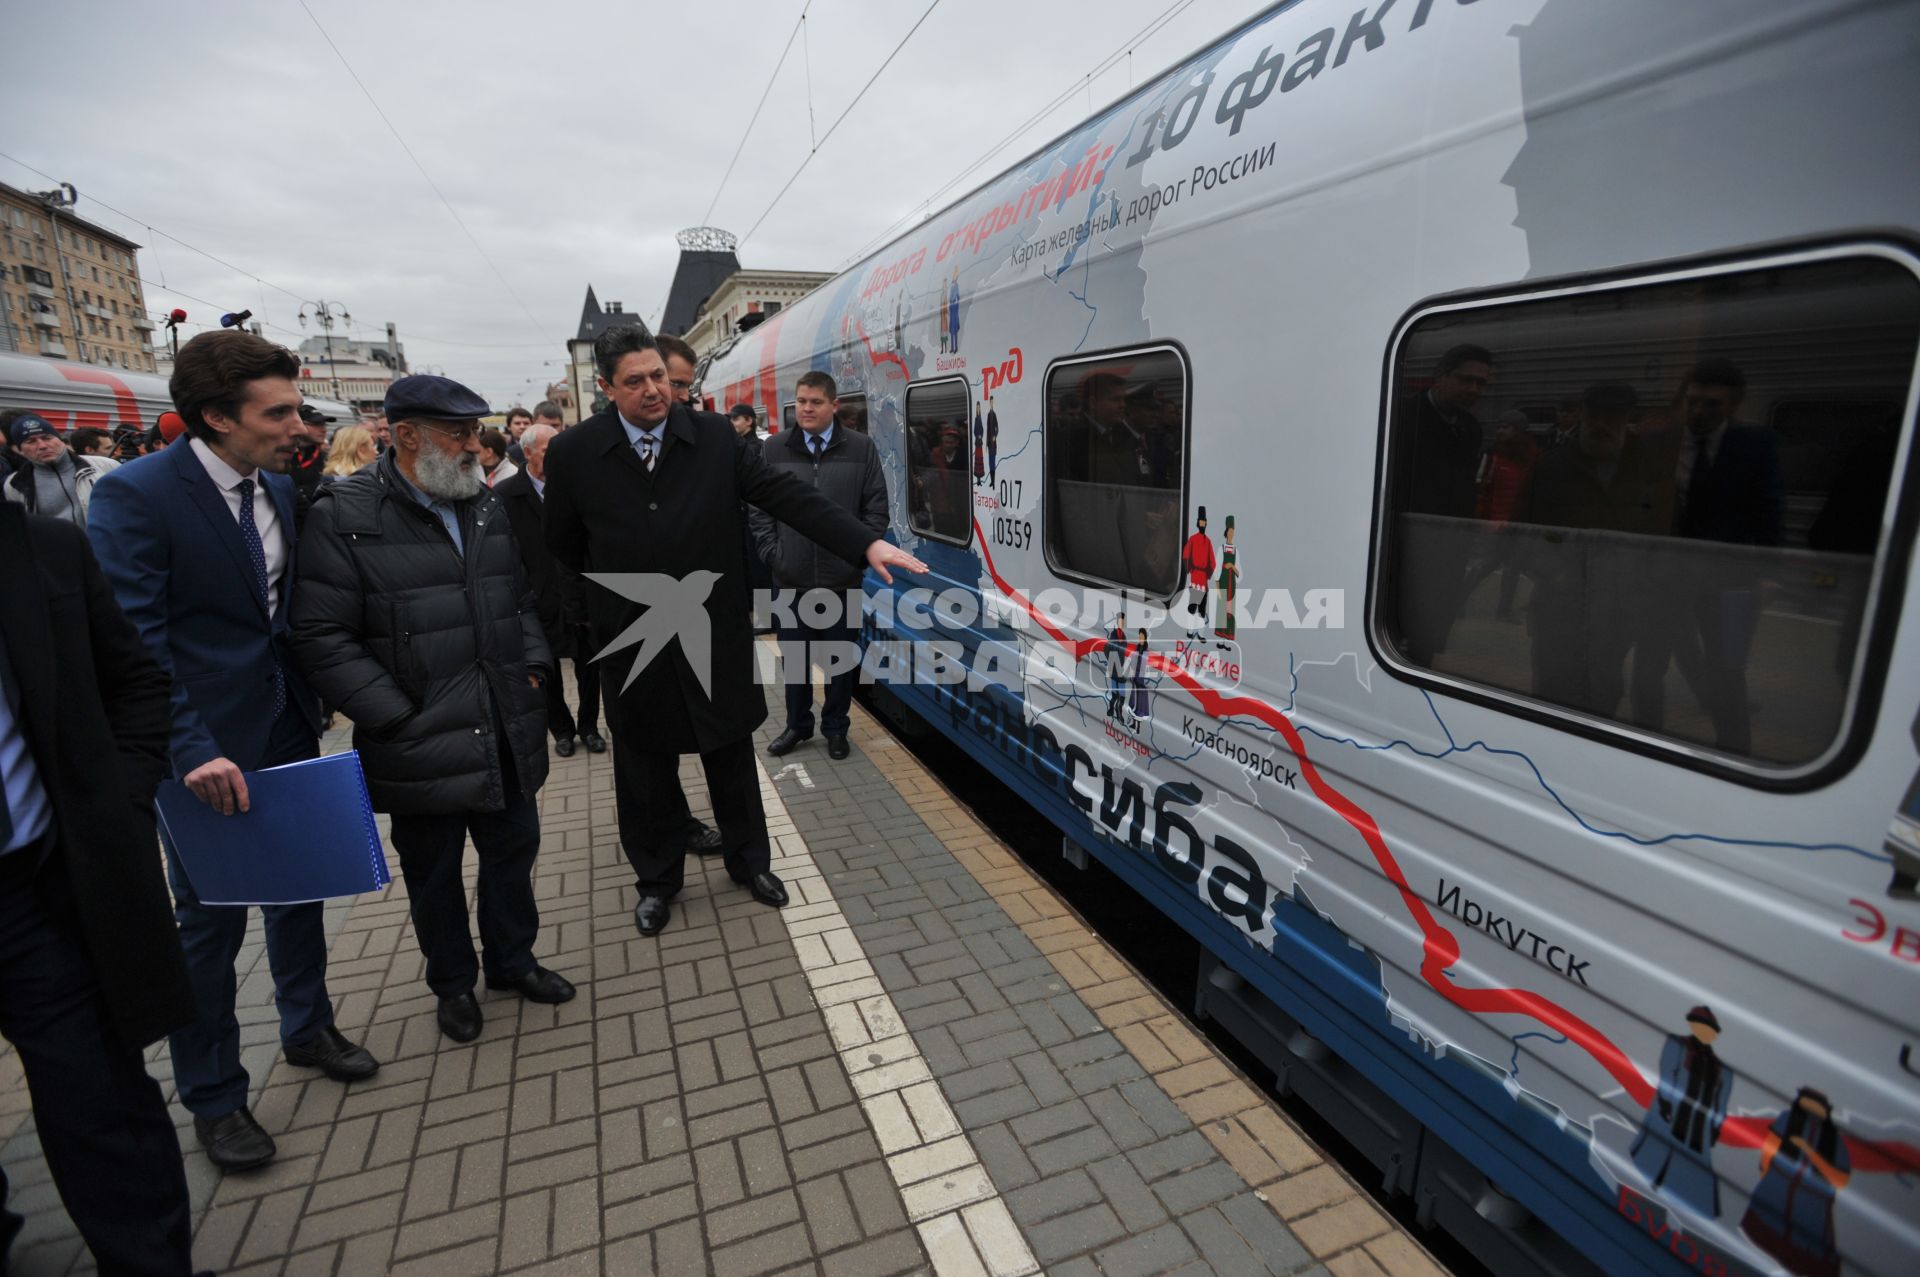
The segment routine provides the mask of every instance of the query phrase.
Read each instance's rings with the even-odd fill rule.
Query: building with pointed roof
[[[575,336],[568,341],[568,371],[566,381],[570,394],[569,400],[561,404],[568,424],[574,424],[594,411],[599,397],[595,383],[592,351],[594,341],[608,329],[620,326],[648,327],[638,313],[626,312],[622,302],[610,302],[603,308],[590,284],[586,291],[581,317]]]

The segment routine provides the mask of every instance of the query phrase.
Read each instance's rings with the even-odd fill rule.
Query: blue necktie
[[[822,434],[814,434],[810,440],[813,456],[817,463],[824,451],[825,441]]]
[[[263,542],[255,519],[253,501],[255,486],[251,477],[240,481],[238,488],[240,503],[238,522],[243,539],[248,549],[256,584],[263,606],[270,600],[269,583]],[[279,664],[276,652],[274,678],[274,716],[275,720],[285,710],[287,701],[284,673]]]

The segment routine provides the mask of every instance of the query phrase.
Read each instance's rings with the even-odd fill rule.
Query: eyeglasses
[[[456,427],[446,427],[423,421],[416,421],[416,425],[449,438],[463,445],[476,437],[479,430],[477,423],[470,422]]]
[[[676,380],[670,379],[669,385],[676,390],[685,391],[690,391],[694,383],[690,380]]]

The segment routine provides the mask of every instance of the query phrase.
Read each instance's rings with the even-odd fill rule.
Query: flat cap
[[[385,395],[384,407],[387,417],[393,421],[409,419],[447,420],[468,420],[490,416],[492,411],[483,398],[467,387],[447,377],[428,374],[416,374],[403,377],[393,382]]]

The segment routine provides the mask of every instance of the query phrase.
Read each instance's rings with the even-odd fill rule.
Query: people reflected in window
[[[1477,473],[1483,442],[1483,427],[1472,410],[1493,383],[1493,354],[1484,346],[1468,343],[1453,346],[1441,355],[1430,385],[1414,392],[1400,410],[1408,432],[1401,509],[1409,514],[1467,520],[1474,517]],[[1399,599],[1401,642],[1410,659],[1427,666],[1444,649],[1464,601],[1467,568],[1476,540],[1476,529],[1463,523],[1442,525],[1429,522],[1411,548],[1415,557],[1402,577]]]
[[[1050,373],[1045,430],[1049,500],[1046,515],[1048,544],[1054,561],[1069,572],[1167,597],[1179,586],[1183,530],[1179,496],[1182,485],[1182,417],[1185,401],[1184,370],[1176,354],[1162,350],[1088,366],[1075,364]]]
[[[1603,716],[1612,716],[1623,693],[1626,656],[1649,626],[1650,561],[1622,537],[1560,535],[1533,538],[1526,549],[1526,571],[1533,584],[1527,630],[1532,642],[1533,693],[1544,700]],[[1583,394],[1580,425],[1571,444],[1548,452],[1535,465],[1512,511],[1513,522],[1562,529],[1650,536],[1662,533],[1671,518],[1671,505],[1659,455],[1631,430],[1639,410],[1638,394],[1629,386],[1618,382],[1594,385]]]
[[[1635,722],[1657,729],[1666,723],[1666,672],[1675,665],[1712,723],[1714,743],[1722,750],[1743,755],[1752,751],[1747,669],[1767,585],[1767,565],[1776,556],[1698,546],[1668,557],[1661,567],[1661,594],[1653,611],[1658,621],[1636,661],[1633,713]],[[1724,358],[1706,358],[1692,365],[1677,397],[1681,425],[1661,436],[1674,499],[1673,533],[1687,541],[1774,548],[1782,543],[1783,503],[1777,441],[1770,430],[1733,419],[1745,393],[1746,377],[1739,367]]]

